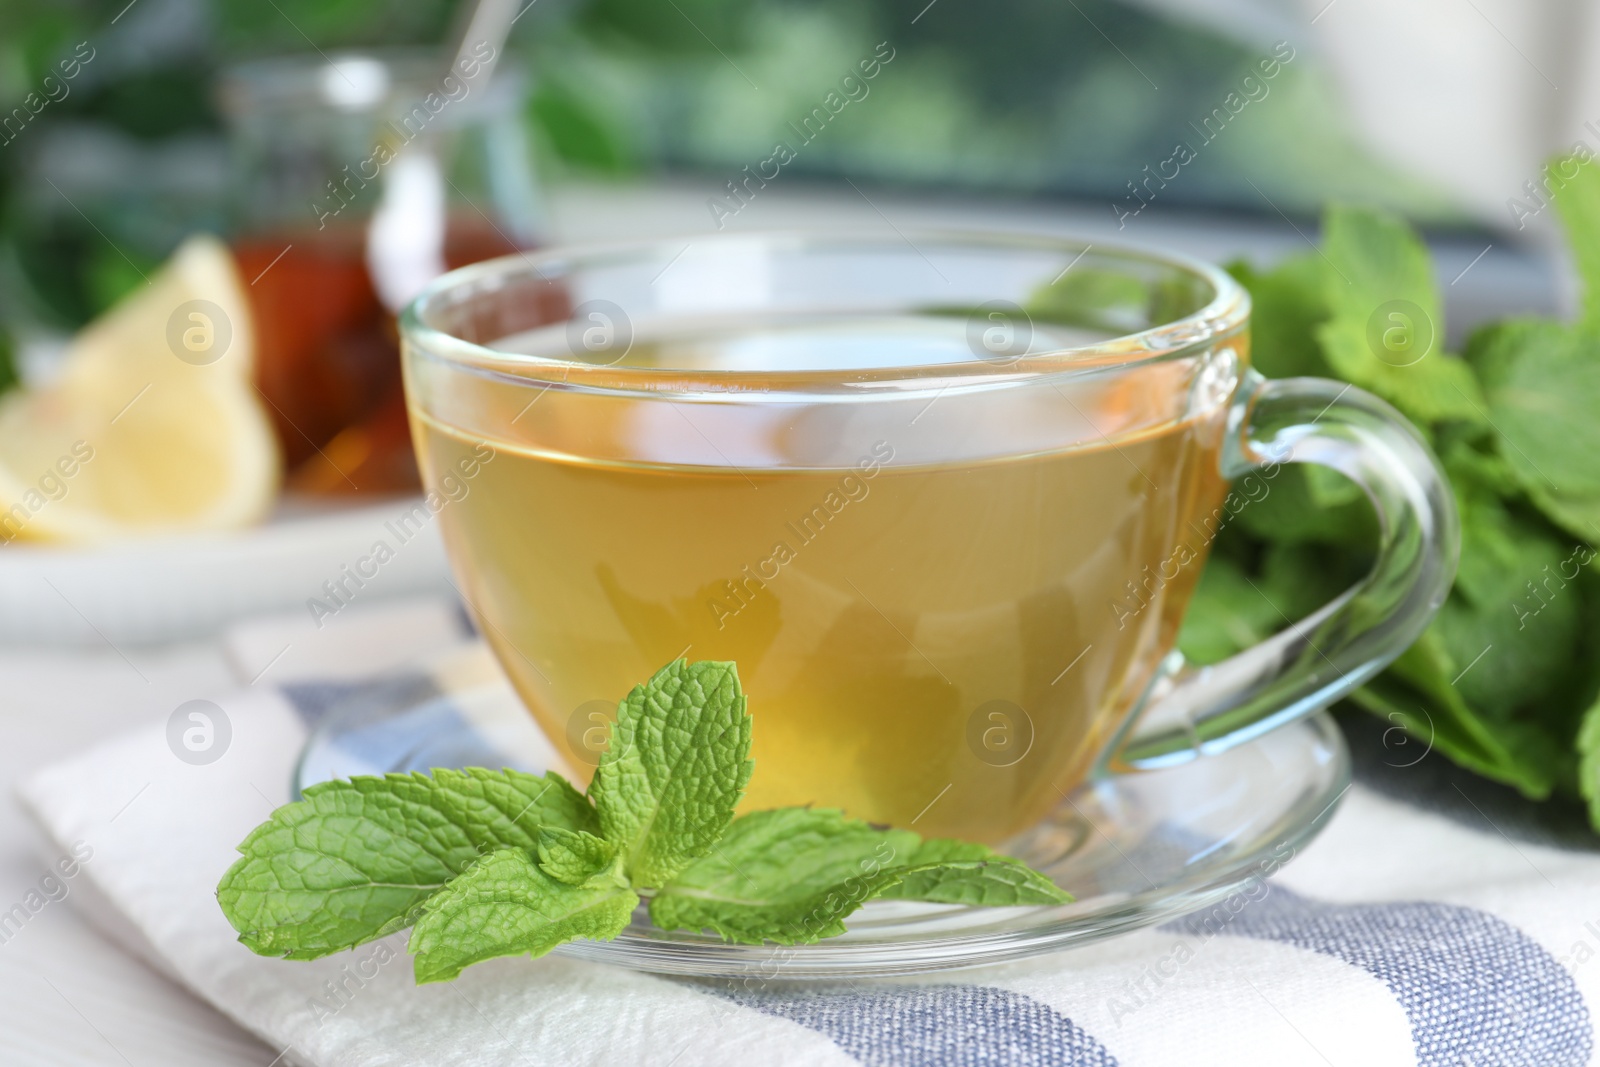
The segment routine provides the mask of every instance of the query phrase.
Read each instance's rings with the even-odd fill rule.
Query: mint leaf
[[[975,906],[1033,906],[1069,903],[1073,898],[1042,873],[977,843],[946,839],[929,839],[920,843],[909,858],[909,865],[898,884],[888,886],[877,895],[881,899],[898,899]]]
[[[541,829],[551,826],[598,832],[599,819],[591,802],[557,772],[535,775],[509,769],[497,771],[471,767],[460,770],[435,769],[427,775],[413,774],[414,779],[431,780],[438,791],[438,804],[457,824],[468,829],[483,844],[502,842],[531,850]],[[407,777],[403,775],[388,775],[387,779]]]
[[[589,794],[597,808],[603,836],[620,851],[628,878],[635,887],[661,886],[691,862],[711,849],[728,826],[754,767],[748,757],[752,727],[734,664],[710,661],[691,663],[680,660],[661,669],[647,684],[637,687],[621,702],[608,749],[602,754]]]
[[[0,328],[0,395],[21,385],[21,378],[17,363],[14,343],[11,334]]]
[[[1046,877],[979,844],[946,840],[923,841],[912,831],[877,828],[831,809],[786,808],[740,816],[710,855],[692,865],[656,894],[650,905],[651,920],[663,928],[706,929],[734,942],[802,944],[844,932],[843,919],[876,896],[957,904],[1012,905],[1061,903],[1071,899]]]
[[[747,814],[734,821],[714,850],[660,889],[650,903],[651,920],[661,928],[707,929],[731,941],[755,944],[768,940],[788,945],[809,943],[844,932],[843,918],[902,876],[900,870],[921,842],[917,834],[901,830],[879,830],[829,809],[786,808]]]
[[[1547,700],[1555,699],[1581,659],[1580,592],[1572,586],[1582,573],[1582,557],[1575,555],[1576,545],[1555,535],[1544,522],[1515,515],[1496,497],[1459,476],[1455,481],[1462,532],[1458,582],[1431,627],[1460,673],[1453,686],[1469,704],[1490,716],[1503,720],[1521,708],[1537,713]]]
[[[1229,263],[1226,270],[1249,291],[1252,302],[1251,325],[1251,365],[1261,373],[1272,378],[1303,376],[1329,377],[1331,373],[1316,338],[1316,328],[1330,316],[1323,292],[1324,263],[1315,254],[1288,258],[1269,272],[1259,272],[1242,262]]]
[[[1587,805],[1590,822],[1593,827],[1600,831],[1600,699],[1596,699],[1583,713],[1575,743],[1578,759],[1578,783],[1580,795]]]
[[[1593,458],[1600,453],[1600,422],[1594,415],[1600,408],[1600,330],[1577,329],[1546,320],[1511,319],[1476,332],[1468,344],[1468,354],[1479,371],[1502,456],[1533,501],[1553,521],[1586,540],[1600,540],[1600,527],[1592,521],[1600,506],[1600,464]]]
[[[1525,550],[1519,539],[1525,535],[1541,536],[1544,531],[1530,529],[1531,524],[1510,512],[1503,502],[1502,495],[1483,483],[1477,469],[1462,462],[1463,453],[1458,450],[1443,459],[1449,475],[1462,531],[1462,542],[1453,592],[1477,604],[1511,604],[1524,594],[1523,585],[1537,570],[1537,566],[1523,575]]]
[[[1436,632],[1430,629],[1382,674],[1351,694],[1350,701],[1392,722],[1454,762],[1481,775],[1512,786],[1530,798],[1539,799],[1551,794],[1556,769],[1540,755],[1549,748],[1534,737],[1539,727],[1493,719],[1470,706],[1451,682],[1468,663],[1455,663]]]
[[[1259,590],[1251,585],[1240,565],[1225,556],[1213,555],[1205,564],[1183,619],[1177,641],[1179,649],[1189,662],[1199,665],[1214,664],[1269,637],[1284,625],[1281,616]]]
[[[1530,491],[1529,495],[1541,512],[1559,527],[1587,541],[1600,542],[1600,495],[1569,496],[1565,494],[1542,491]]]
[[[1370,566],[1364,556],[1351,552],[1337,552],[1321,546],[1284,541],[1251,548],[1257,566],[1250,574],[1241,563],[1220,551],[1231,546],[1219,544],[1219,550],[1207,561],[1180,629],[1178,647],[1190,662],[1209,666],[1256,644],[1325,605],[1365,575]]]
[[[1565,228],[1567,239],[1583,288],[1583,320],[1590,325],[1600,325],[1600,167],[1568,157],[1552,161],[1549,167],[1554,202]]]
[[[506,848],[487,855],[426,901],[408,944],[414,956],[414,975],[418,984],[454,979],[467,966],[496,957],[518,955],[540,956],[577,937],[609,941],[627,926],[640,898],[624,885],[573,886],[549,876],[520,848]]]
[[[1232,496],[1225,500],[1224,513],[1237,512],[1229,521],[1261,540],[1282,543],[1302,543],[1364,548],[1377,544],[1376,514],[1364,493],[1350,479],[1328,468],[1306,464],[1281,464],[1270,479],[1261,471],[1251,472],[1236,483]]]
[[[585,832],[578,832],[547,826],[541,832],[538,845],[538,863],[544,872],[559,881],[572,885],[582,885],[608,869],[615,860],[616,850],[608,841]]]
[[[1209,285],[1194,277],[1173,275],[1154,280],[1112,268],[1094,266],[1092,257],[1087,264],[1072,266],[1047,283],[1032,290],[1025,303],[1025,314],[1035,323],[1059,323],[1087,326],[1128,333],[1176,321],[1203,308],[1213,295]],[[975,310],[969,307],[957,313],[970,314]]]
[[[238,846],[242,856],[223,877],[218,888],[219,904],[247,947],[260,954],[307,960],[354,946],[405,927],[420,904],[487,850],[509,845],[532,850],[544,825],[579,830],[597,829],[597,817],[586,800],[558,775],[534,776],[514,771],[473,770],[356,778],[323,783],[306,790],[303,800],[281,807]]]
[[[1521,491],[1521,484],[1515,472],[1498,452],[1494,433],[1456,424],[1445,428],[1440,434],[1436,450],[1459,500],[1463,491],[1486,493],[1501,498],[1516,497]]]
[[[1143,329],[1151,324],[1148,316],[1151,294],[1145,279],[1115,270],[1082,265],[1071,269],[1031,293],[1025,305],[1025,313],[1034,321],[1088,326],[1127,332]]]
[[[1416,420],[1427,422],[1450,419],[1482,421],[1482,398],[1471,366],[1442,352],[1444,323],[1428,250],[1406,224],[1384,213],[1332,206],[1325,215],[1323,239],[1323,291],[1331,316],[1317,331],[1326,360],[1340,378],[1373,391]],[[1399,350],[1387,350],[1381,340],[1394,330]]]

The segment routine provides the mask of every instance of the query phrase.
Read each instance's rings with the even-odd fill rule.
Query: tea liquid
[[[1206,521],[1225,489],[1218,475],[1219,412],[1116,438],[962,464],[910,462],[891,425],[860,445],[858,462],[815,469],[761,468],[737,441],[713,440],[731,462],[721,465],[591,461],[541,444],[489,439],[495,453],[440,515],[450,554],[481,629],[539,724],[583,772],[592,767],[593,715],[674,657],[736,661],[754,719],[755,774],[743,810],[810,803],[929,834],[999,841],[1040,819],[1083,777],[1147,685],[1171,641],[1209,543]],[[483,434],[413,413],[428,484],[469,462]],[[742,352],[637,347],[629,363],[714,365],[750,358],[748,341]],[[805,337],[787,330],[759,348],[768,359],[806,350]],[[554,390],[527,410],[553,418],[565,400]],[[861,343],[899,360],[879,329]]]
[[[256,380],[285,457],[291,488],[308,492],[402,492],[417,488],[417,473],[406,421],[400,378],[397,329],[392,315],[381,304],[367,268],[364,227],[334,226],[321,231],[288,231],[249,235],[234,242],[234,252],[251,301],[257,336]],[[513,244],[483,224],[452,220],[447,232],[445,258],[450,269],[517,250]]]

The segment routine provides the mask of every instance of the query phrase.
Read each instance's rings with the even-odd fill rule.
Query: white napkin
[[[306,717],[283,692],[257,686],[220,703],[231,733],[225,752],[211,763],[185,762],[159,726],[118,738],[36,774],[19,792],[71,876],[73,900],[98,902],[95,918],[121,944],[179,980],[281,1052],[281,1062],[330,1067],[382,1065],[589,1064],[1150,1065],[1524,1065],[1575,1067],[1590,1062],[1594,1042],[1588,1003],[1600,989],[1600,852],[1557,845],[1563,839],[1498,789],[1476,785],[1432,754],[1413,767],[1389,768],[1361,747],[1382,731],[1356,722],[1358,779],[1326,831],[1277,877],[1236,901],[1219,935],[1184,921],[1023,963],[908,982],[859,982],[844,990],[788,986],[741,993],[558,957],[501,960],[471,968],[455,983],[414,987],[403,934],[310,964],[260,958],[238,944],[213,895],[244,834],[289,798],[290,771],[306,736]],[[414,608],[351,619],[271,674],[304,704],[318,680],[409,665],[448,642],[470,640],[453,607]],[[271,624],[236,631],[229,648],[242,663],[257,664],[282,642]]]

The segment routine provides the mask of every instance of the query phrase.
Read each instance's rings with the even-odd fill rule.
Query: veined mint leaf
[[[605,871],[612,865],[617,851],[608,841],[585,832],[577,832],[548,826],[540,832],[538,847],[538,863],[543,871],[559,881],[572,885],[581,885]]]
[[[637,687],[621,702],[608,749],[602,754],[589,794],[597,808],[604,838],[619,849],[628,878],[635,887],[659,887],[713,846],[727,829],[754,766],[748,757],[752,728],[734,664],[710,661],[691,663],[680,660],[661,669],[647,684]]]
[[[607,941],[623,931],[640,899],[631,889],[614,883],[595,887],[569,885],[548,875],[520,848],[506,848],[487,855],[427,900],[410,938],[409,949],[414,955],[414,975],[418,984],[455,979],[466,966],[500,956],[527,955],[538,957],[577,937]]]
[[[1444,324],[1428,250],[1406,224],[1383,213],[1333,206],[1325,215],[1323,236],[1324,292],[1331,318],[1316,330],[1327,361],[1339,377],[1375,392],[1414,419],[1427,423],[1448,419],[1482,422],[1482,397],[1470,365],[1443,353]]]
[[[900,871],[921,842],[917,834],[900,830],[879,830],[829,809],[786,808],[741,815],[713,850],[660,889],[649,905],[653,923],[663,928],[708,929],[731,941],[758,944],[766,940],[788,945],[809,943],[844,932],[842,919],[902,876]]]
[[[260,954],[307,960],[360,944],[405,927],[420,904],[485,851],[505,846],[534,849],[542,826],[559,826],[573,830],[597,830],[597,816],[586,800],[558,775],[534,776],[512,771],[467,770],[337,780],[310,787],[302,800],[280,808],[239,845],[242,856],[221,879],[217,900],[244,944]]]
[[[1014,859],[1002,855],[981,844],[949,839],[927,839],[911,852],[910,862],[899,883],[887,887],[878,894],[879,898],[980,906],[1014,906],[1064,904],[1074,899],[1043,874]]]
[[[430,779],[438,789],[441,808],[449,813],[457,824],[468,828],[482,843],[501,842],[531,850],[544,827],[598,832],[599,817],[589,800],[556,771],[539,776],[509,769],[497,771],[471,767],[460,770],[435,769],[427,775],[415,774],[410,777]]]
[[[739,817],[712,853],[689,867],[656,894],[649,907],[653,922],[664,928],[706,929],[738,943],[804,944],[844,932],[843,920],[863,903],[878,896],[956,904],[1013,905],[1063,903],[1071,898],[1040,874],[979,844],[946,840],[923,841],[910,831],[876,828],[831,809],[786,808]]]

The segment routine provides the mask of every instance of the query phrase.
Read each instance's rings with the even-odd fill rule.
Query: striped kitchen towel
[[[373,686],[449,692],[449,682],[415,672],[421,657],[474,638],[452,606],[400,625],[380,612],[329,634],[276,670],[271,692],[257,686],[216,704],[210,747],[200,757],[159,727],[112,740],[33,776],[20,795],[57,849],[90,854],[78,873],[103,929],[281,1051],[282,1062],[329,1067],[500,1065],[982,1065],[986,1067],[1148,1067],[1255,1064],[1369,1067],[1580,1067],[1594,1056],[1591,1002],[1600,1004],[1600,851],[1577,811],[1532,805],[1455,769],[1414,741],[1403,751],[1382,721],[1347,719],[1357,778],[1325,831],[1278,874],[1204,913],[1094,945],[1011,965],[909,981],[751,986],[658,977],[563,957],[500,960],[469,969],[458,982],[415,988],[402,934],[311,964],[262,959],[238,945],[212,894],[240,839],[289,795],[291,771],[312,725],[332,706]],[[270,623],[240,628],[230,640],[240,662],[261,663],[279,642]]]

